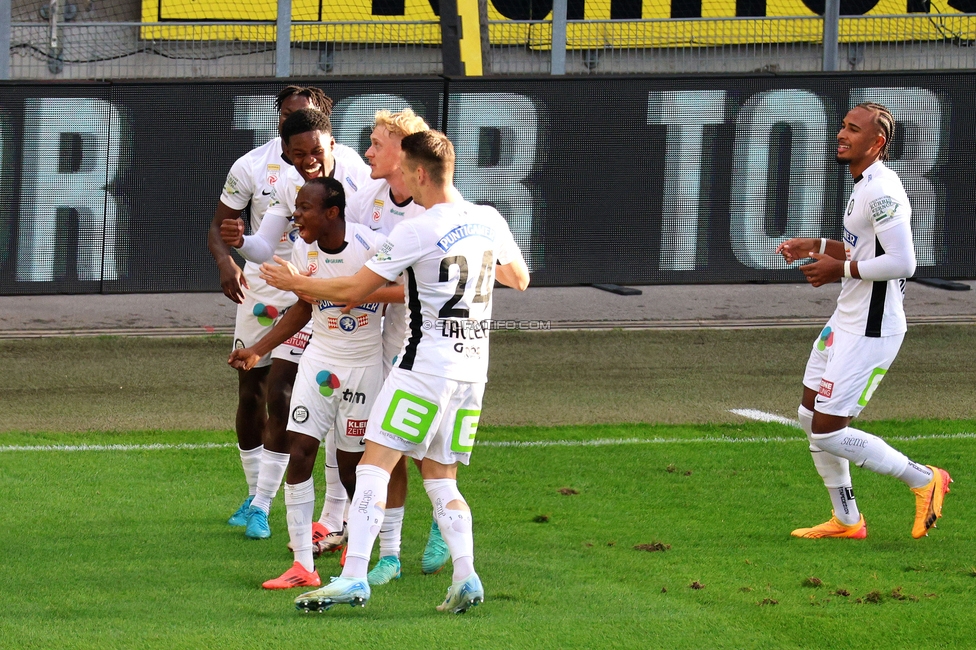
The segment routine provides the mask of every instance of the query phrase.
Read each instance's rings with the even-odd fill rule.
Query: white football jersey
[[[219,201],[238,212],[249,205],[251,232],[257,232],[269,205],[274,188],[286,169],[291,169],[290,165],[283,161],[280,136],[253,150],[236,160],[227,176]],[[287,305],[294,303],[294,297],[269,286],[260,278],[259,265],[247,261],[243,270],[250,292],[258,300],[276,305]],[[286,256],[290,254],[290,243],[288,247],[281,249]]]
[[[355,308],[348,314],[341,314],[343,305],[321,300],[312,304],[313,333],[308,349],[324,355],[333,362],[351,367],[359,367],[382,363],[381,317],[382,303],[367,303]],[[385,238],[360,224],[346,223],[345,245],[338,251],[330,252],[321,249],[316,241],[309,245],[300,239],[293,245],[292,262],[301,272],[311,271],[310,278],[330,278],[354,275],[375,254]]]
[[[844,214],[844,241],[847,259],[854,261],[870,260],[885,253],[875,235],[896,226],[910,225],[911,205],[898,175],[879,160],[865,170],[856,181]],[[835,313],[835,322],[838,328],[861,336],[878,337],[902,334],[908,330],[903,305],[906,278],[883,281],[871,281],[854,278],[844,278]]]
[[[370,168],[354,150],[344,145],[337,144],[333,150],[334,166],[331,176],[343,185],[347,202],[369,181]],[[294,212],[298,192],[306,181],[292,165],[288,165],[281,183],[276,184],[266,214],[284,217],[290,221]],[[293,242],[298,239],[297,231],[292,224],[290,231],[282,234],[282,241],[289,239]]]
[[[507,264],[522,257],[505,219],[493,208],[464,201],[436,205],[421,215],[398,224],[367,267],[388,280],[394,280],[402,271],[406,274],[407,330],[405,347],[396,364],[399,368],[465,382],[487,382],[492,289],[494,284],[496,263]]]
[[[388,235],[397,224],[404,220],[415,217],[423,213],[426,209],[409,199],[400,205],[395,202],[388,182],[382,179],[370,179],[369,183],[353,196],[347,204],[346,211],[346,220],[368,226],[371,230]],[[405,341],[407,309],[404,303],[389,303],[386,308],[383,329],[384,355],[391,360],[400,353]],[[402,284],[404,276],[400,275],[397,282]]]

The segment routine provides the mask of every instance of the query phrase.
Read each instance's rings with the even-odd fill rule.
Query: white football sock
[[[368,570],[368,563],[375,540],[382,526],[389,482],[390,474],[377,466],[360,464],[356,471],[356,490],[350,506],[347,522],[349,535],[347,545],[346,562],[341,575],[345,577],[365,578]]]
[[[312,540],[312,519],[314,511],[314,480],[310,478],[301,484],[284,484],[284,494],[288,530],[295,561],[299,562],[308,572],[314,571],[314,566]]]
[[[809,447],[814,464],[823,481],[831,499],[834,516],[842,523],[849,526],[857,523],[860,519],[860,514],[854,498],[848,460],[823,450],[815,444],[812,432],[812,426],[813,412],[801,405],[798,410],[798,416],[800,423],[810,442]]]
[[[264,449],[261,459],[260,469],[257,484],[256,495],[251,505],[261,509],[268,515],[273,500],[277,493],[283,479],[290,458],[289,454],[271,451]]]
[[[386,508],[382,527],[379,533],[379,553],[380,557],[391,556],[399,557],[401,548],[401,535],[404,512],[405,508],[403,506],[396,508]]]
[[[473,559],[473,546],[472,517],[469,509],[449,509],[448,505],[456,501],[468,506],[457,488],[457,480],[447,479],[426,479],[423,484],[434,507],[434,514],[442,536],[450,551],[454,570],[453,581],[464,580],[474,572]]]
[[[239,448],[240,457],[250,496],[254,496],[256,493],[262,455],[264,449],[262,445],[250,450],[246,450]]]
[[[330,532],[341,532],[348,503],[347,492],[341,482],[336,457],[336,444],[333,433],[330,431],[326,438],[325,445],[326,449],[325,466],[326,492],[323,507],[318,521]]]
[[[880,474],[892,476],[900,479],[913,488],[922,487],[930,481],[932,474],[928,468],[909,461],[907,457],[890,446],[878,437],[871,434],[852,427],[848,427],[831,433],[813,435],[817,445],[822,449],[835,455],[844,457],[858,465]]]

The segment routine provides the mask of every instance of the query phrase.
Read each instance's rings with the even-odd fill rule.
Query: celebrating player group
[[[523,290],[529,285],[528,270],[505,219],[494,208],[467,203],[453,186],[454,154],[452,143],[410,111],[377,113],[366,165],[333,142],[329,117],[331,102],[316,89],[288,87],[278,95],[280,137],[244,156],[232,169],[211,228],[210,245],[219,266],[225,294],[240,304],[235,344],[228,363],[239,370],[238,442],[250,494],[228,523],[245,527],[245,535],[259,540],[270,536],[267,514],[283,478],[292,566],[279,577],[263,582],[266,589],[321,586],[314,555],[343,548],[342,575],[327,585],[299,596],[295,604],[304,611],[325,610],[337,603],[366,604],[373,587],[400,577],[400,528],[406,491],[406,455],[416,460],[432,505],[433,522],[422,565],[424,573],[435,573],[451,559],[453,582],[438,610],[460,613],[484,600],[484,591],[475,569],[470,509],[457,487],[457,464],[469,462],[477,431],[488,365],[488,326],[494,281]],[[326,446],[326,498],[321,517],[315,522],[312,468],[321,442]],[[229,254],[232,246],[248,261],[242,276]],[[250,202],[252,235],[247,235],[239,212]],[[380,561],[368,571],[372,547],[380,536]],[[272,394],[287,394],[293,382],[290,404],[282,410]],[[275,373],[278,358],[292,367]]]
[[[230,363],[240,373],[236,434],[249,495],[228,521],[254,540],[271,537],[268,515],[282,480],[292,566],[262,584],[267,589],[313,588],[294,600],[301,611],[324,611],[337,604],[365,605],[374,588],[401,577],[400,542],[407,483],[407,456],[415,460],[432,506],[432,523],[422,562],[422,573],[436,573],[451,559],[454,576],[438,611],[461,613],[484,600],[484,587],[475,569],[471,510],[457,486],[457,465],[470,463],[487,379],[492,292],[496,282],[524,291],[529,283],[528,269],[505,219],[493,208],[466,202],[453,185],[455,156],[452,143],[410,110],[377,112],[364,164],[356,153],[332,140],[331,101],[320,89],[289,86],[276,96],[280,136],[240,158],[230,170],[209,233],[209,246],[219,268],[223,292],[239,306]],[[884,164],[896,122],[885,107],[866,102],[847,113],[837,137],[837,161],[849,166],[855,185],[844,215],[844,241],[802,238],[786,240],[777,250],[790,264],[797,263],[814,287],[843,279],[837,308],[813,346],[803,379],[800,421],[834,508],[828,522],[792,531],[795,537],[865,538],[868,528],[854,498],[849,463],[901,479],[916,493],[915,537],[923,537],[939,518],[951,478],[945,470],[913,462],[877,437],[851,426],[894,360],[907,329],[902,305],[905,282],[915,269],[909,202],[898,176]],[[342,573],[324,586],[313,562],[318,555],[342,549]],[[315,521],[313,468],[319,447],[325,444],[325,503]],[[370,555],[379,537],[379,561],[369,570]],[[230,254],[232,247],[247,261],[242,272]],[[240,217],[249,208],[251,235]]]

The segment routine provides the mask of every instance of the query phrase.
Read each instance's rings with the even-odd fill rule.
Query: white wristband
[[[820,247],[819,252],[820,254],[824,254],[826,249],[827,243],[827,239],[821,237],[820,242]]]
[[[851,261],[845,261],[844,264],[844,277],[846,278],[850,278],[852,277],[851,272]]]

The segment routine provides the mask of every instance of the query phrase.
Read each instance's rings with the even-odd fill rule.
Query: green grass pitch
[[[325,614],[301,615],[291,603],[298,590],[266,593],[259,584],[290,566],[282,496],[273,505],[271,540],[252,542],[224,523],[243,497],[243,480],[227,417],[233,406],[233,375],[220,367],[228,342],[223,339],[168,341],[101,339],[35,342],[0,341],[0,395],[6,420],[0,438],[0,585],[0,648],[290,648],[318,644],[347,647],[594,648],[906,648],[971,647],[972,594],[976,592],[976,562],[972,554],[976,506],[970,495],[976,456],[973,369],[960,361],[959,350],[973,350],[974,328],[912,328],[897,363],[869,407],[862,425],[917,460],[946,467],[955,479],[938,528],[921,541],[910,538],[914,505],[910,490],[894,479],[854,469],[855,491],[870,532],[866,540],[792,540],[788,531],[827,519],[830,505],[798,428],[749,422],[728,413],[728,408],[756,408],[794,416],[801,367],[814,332],[629,332],[508,335],[493,338],[495,361],[485,415],[471,466],[460,471],[460,485],[474,512],[477,568],[486,586],[486,602],[462,617],[436,613],[450,575],[422,576],[418,565],[429,523],[429,503],[413,469],[404,526],[402,580],[376,589],[365,610],[340,606]],[[318,561],[323,579],[338,573],[338,557]],[[315,473],[320,508],[324,480]]]

